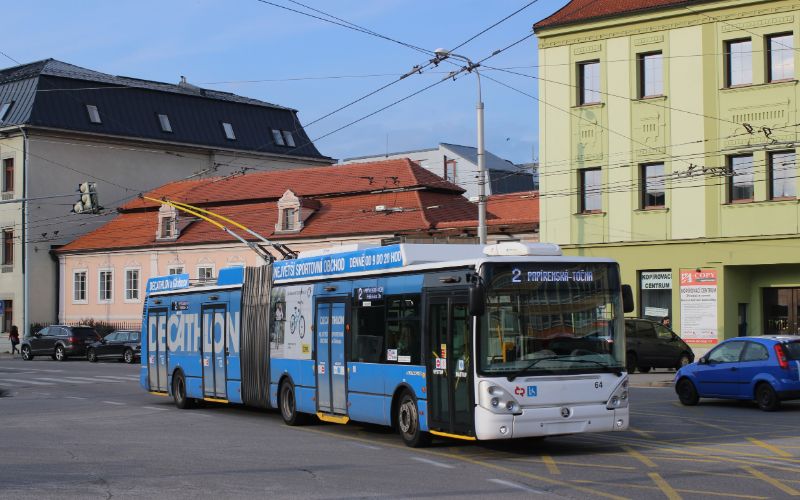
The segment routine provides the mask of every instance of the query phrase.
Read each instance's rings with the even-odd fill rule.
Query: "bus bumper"
[[[627,407],[614,410],[608,410],[605,403],[588,405],[565,405],[556,407],[526,408],[518,415],[495,414],[481,407],[476,407],[475,422],[476,437],[480,440],[519,438],[525,437],[546,436],[595,432],[622,431],[629,427],[629,411]]]

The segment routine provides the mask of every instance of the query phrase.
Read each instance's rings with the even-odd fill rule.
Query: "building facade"
[[[340,166],[253,173],[238,176],[174,182],[153,190],[146,197],[186,202],[226,217],[281,245],[281,249],[263,247],[279,259],[287,252],[357,244],[379,245],[398,242],[463,244],[476,242],[477,207],[462,196],[463,189],[434,175],[413,162],[406,159]],[[118,216],[101,227],[56,250],[60,269],[59,321],[72,324],[88,320],[111,322],[140,322],[146,282],[150,277],[185,273],[195,281],[213,280],[222,267],[261,264],[261,258],[244,244],[209,223],[187,213],[143,198],[123,205]],[[489,197],[487,225],[489,242],[516,240],[534,242],[538,240],[538,197],[533,193]],[[237,231],[251,241],[256,239],[242,231]]]
[[[432,173],[463,188],[465,197],[476,200],[479,195],[479,175],[477,149],[472,147],[445,143],[440,143],[436,148],[390,153],[383,155],[356,157],[342,160],[343,164],[372,162],[388,159],[407,158],[418,163]],[[487,151],[485,155],[486,182],[485,190],[486,196],[530,191],[536,189],[534,171],[526,165],[516,165]]]
[[[784,0],[651,1],[575,0],[533,27],[539,39],[540,169],[542,240],[563,244],[567,253],[618,258],[625,281],[638,290],[637,315],[657,319],[671,317],[674,330],[703,352],[720,340],[734,336],[800,332],[800,214],[796,160],[799,91],[797,77],[800,22],[800,5]]]
[[[177,179],[233,174],[247,168],[288,168],[313,165],[330,165],[333,160],[320,154],[300,126],[296,110],[224,92],[199,88],[183,80],[175,85],[101,73],[51,59],[0,70],[0,193],[0,332],[6,332],[15,323],[24,333],[26,324],[55,321],[58,313],[59,271],[50,250],[108,222],[117,207],[143,192]],[[75,188],[83,182],[95,182],[103,209],[99,213],[79,215],[70,211],[78,196]]]

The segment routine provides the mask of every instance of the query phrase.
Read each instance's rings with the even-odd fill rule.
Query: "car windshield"
[[[526,374],[548,374],[622,371],[624,333],[617,264],[593,263],[514,263],[510,264],[486,264],[485,278],[487,305],[478,334],[479,366],[481,373],[488,375],[516,376]]]
[[[792,360],[800,360],[800,341],[796,341],[784,344],[785,349],[787,353],[787,357]]]

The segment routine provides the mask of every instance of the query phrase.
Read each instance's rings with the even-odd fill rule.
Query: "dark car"
[[[87,346],[99,340],[100,337],[94,328],[89,326],[50,325],[23,339],[20,348],[23,359],[31,360],[37,355],[50,355],[54,360],[63,361],[72,356],[85,356]]]
[[[698,360],[698,362],[681,368],[675,376],[675,389],[681,403],[685,405],[696,405],[701,397],[747,400],[754,400],[761,409],[767,411],[775,411],[783,400],[800,399],[800,336],[774,336],[738,337],[726,340]]]
[[[626,333],[626,365],[628,373],[632,373],[638,370],[643,373],[647,373],[652,368],[674,368],[678,369],[693,362],[694,356],[692,349],[677,335],[673,331],[657,322],[644,319],[625,319]]]
[[[140,331],[119,330],[110,333],[100,340],[90,345],[87,349],[87,359],[93,363],[103,358],[115,358],[130,364],[140,357]]]

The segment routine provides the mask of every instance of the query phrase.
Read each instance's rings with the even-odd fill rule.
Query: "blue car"
[[[783,400],[800,399],[800,336],[775,336],[741,337],[729,339],[721,343],[694,363],[685,366],[676,373],[675,382],[675,390],[682,404],[687,405],[696,405],[701,397],[747,400],[754,400],[763,411],[775,411]]]

